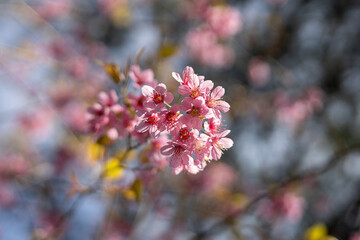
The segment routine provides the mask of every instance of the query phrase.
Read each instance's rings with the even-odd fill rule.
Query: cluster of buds
[[[208,161],[220,159],[224,150],[232,147],[234,141],[225,137],[231,132],[222,128],[222,113],[229,111],[230,105],[221,99],[225,92],[224,88],[219,86],[213,89],[215,83],[200,76],[196,75],[191,67],[186,67],[181,76],[177,73],[173,73],[173,77],[181,84],[178,88],[179,98],[173,105],[174,95],[167,91],[166,85],[155,80],[153,72],[149,69],[143,71],[135,64],[128,74],[133,81],[135,89],[141,88],[141,95],[130,93],[123,96],[124,104],[120,103],[116,92],[112,90],[108,93],[99,93],[99,103],[95,103],[88,111],[90,128],[97,138],[104,136],[114,141],[130,135],[140,143],[145,142],[149,138],[151,153],[149,157],[150,162],[156,167],[163,168],[167,159],[174,174],[178,174],[184,170],[194,174],[204,169]]]
[[[136,111],[136,115],[140,117],[140,121],[136,124],[135,129],[139,132],[143,133],[148,132],[151,138],[157,138],[163,133],[171,135],[171,140],[166,143],[161,149],[161,153],[168,157],[170,167],[172,167],[174,175],[186,170],[194,175],[205,168],[207,161],[220,159],[223,151],[233,146],[233,141],[226,137],[230,132],[230,130],[224,130],[221,124],[222,112],[227,112],[230,108],[229,104],[221,99],[225,92],[224,88],[219,86],[212,90],[214,86],[213,82],[195,74],[191,67],[186,67],[182,73],[182,77],[177,73],[173,73],[173,77],[179,82],[178,93],[181,95],[176,103],[172,104],[174,98],[173,94],[167,91],[166,85],[160,83],[153,87],[146,85],[142,87],[142,93],[146,98],[144,105],[145,109]],[[180,101],[182,95],[184,98]]]

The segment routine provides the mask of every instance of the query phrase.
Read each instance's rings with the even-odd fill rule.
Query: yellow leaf
[[[113,8],[111,12],[111,18],[113,22],[116,26],[123,27],[125,27],[129,25],[131,21],[131,10],[128,5],[118,5]]]
[[[104,169],[104,175],[105,179],[111,180],[115,180],[121,177],[124,173],[124,169],[120,164],[120,162],[118,158],[110,158],[106,163]]]
[[[88,155],[89,159],[95,161],[103,157],[105,151],[105,147],[102,145],[98,143],[90,143],[88,147]]]
[[[173,44],[167,43],[169,44],[163,44],[159,51],[160,56],[161,58],[165,58],[169,57],[173,55],[177,52],[177,47]]]
[[[327,229],[325,224],[321,223],[317,223],[308,229],[307,230],[305,234],[305,240],[322,240],[326,239],[327,235]]]
[[[142,192],[142,184],[140,180],[138,179],[136,179],[133,183],[129,189],[123,191],[123,196],[131,200],[135,200],[134,199],[139,202],[141,198]]]

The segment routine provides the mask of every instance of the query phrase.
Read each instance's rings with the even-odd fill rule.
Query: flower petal
[[[143,86],[141,90],[143,95],[146,97],[152,97],[153,95],[154,89],[151,87],[147,85]]]
[[[191,93],[191,88],[190,90],[189,86],[185,85],[181,85],[180,87],[179,85],[178,92],[180,95],[190,95]]]
[[[225,89],[223,87],[219,86],[218,86],[212,91],[211,96],[211,98],[216,100],[221,98],[225,93]]]
[[[165,102],[169,104],[173,101],[174,97],[172,93],[168,92],[165,94],[165,99],[164,97]]]

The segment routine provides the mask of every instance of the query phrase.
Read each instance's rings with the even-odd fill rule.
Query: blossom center
[[[163,95],[159,94],[160,93],[155,93],[153,99],[153,101],[157,104],[162,103],[164,99]]]
[[[150,115],[146,121],[147,123],[152,124],[156,124],[158,120],[158,117],[155,115],[151,115],[151,117]]]
[[[190,96],[195,99],[196,98],[199,96],[200,96],[200,92],[198,88],[197,88],[193,91],[192,92]]]
[[[192,106],[191,110],[190,110],[186,113],[191,114],[194,116],[199,116],[200,114],[200,108],[199,108]]]
[[[173,123],[176,122],[177,118],[177,114],[173,112],[169,112],[166,116],[166,120],[169,122]]]
[[[179,132],[179,136],[181,140],[187,140],[190,136],[190,130],[189,130],[185,128],[181,128],[181,130]]]

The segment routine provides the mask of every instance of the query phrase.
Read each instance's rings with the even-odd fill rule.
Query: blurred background
[[[10,240],[25,239],[176,239],[303,239],[307,240],[344,239],[356,240],[360,239],[360,82],[360,2],[356,0],[242,0],[236,1],[202,0],[0,0],[0,239]],[[185,66],[192,66],[196,72],[226,89],[224,99],[232,106],[222,121],[231,132],[229,136],[235,144],[219,161],[212,161],[205,170],[196,175],[185,174],[173,175],[168,167],[156,171],[137,167],[144,157],[144,150],[133,151],[128,157],[130,162],[121,178],[111,179],[98,183],[97,178],[102,166],[98,160],[104,147],[89,132],[86,116],[87,108],[95,102],[99,92],[117,88],[100,62],[116,64],[122,72],[126,70],[127,62],[133,62],[141,49],[142,53],[138,63],[142,69],[152,69],[157,80],[165,83],[174,93],[178,84],[171,76],[172,71],[181,73]],[[115,152],[122,147],[112,145],[107,147]]]

